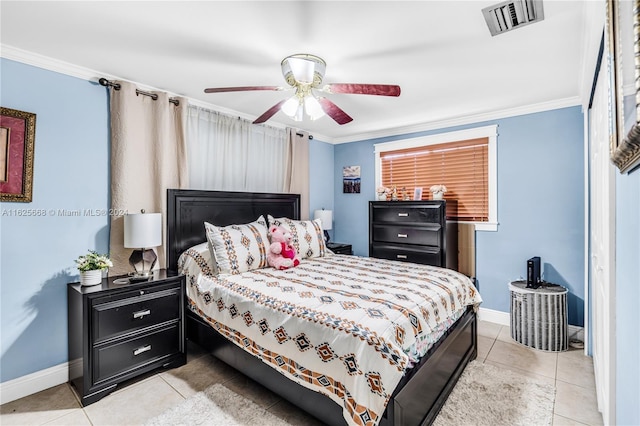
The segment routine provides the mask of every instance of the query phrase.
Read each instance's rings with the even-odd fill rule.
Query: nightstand
[[[336,254],[352,255],[353,253],[351,244],[338,243],[334,242],[330,242],[326,244],[329,249]]]
[[[186,364],[185,303],[185,275],[168,274],[165,270],[155,271],[152,278],[143,282],[118,284],[113,281],[122,277],[109,277],[96,286],[82,286],[78,283],[68,284],[69,381],[76,389],[84,406],[97,401],[115,390],[118,384],[159,367],[169,368]]]

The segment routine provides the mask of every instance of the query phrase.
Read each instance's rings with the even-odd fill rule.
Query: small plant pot
[[[82,286],[90,286],[94,285],[101,284],[102,280],[102,270],[92,270],[88,271],[80,271],[80,282]]]

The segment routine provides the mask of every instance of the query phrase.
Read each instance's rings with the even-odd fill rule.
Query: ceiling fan
[[[357,94],[387,96],[392,96],[396,97],[400,95],[400,87],[396,85],[372,84],[335,83],[321,86],[326,67],[325,61],[320,57],[309,54],[296,54],[284,58],[281,63],[282,72],[286,81],[290,88],[286,88],[278,86],[252,86],[209,88],[205,89],[204,93],[216,93],[242,91],[281,91],[294,89],[295,93],[288,99],[284,99],[270,108],[252,123],[256,124],[263,123],[281,110],[287,115],[296,121],[302,121],[305,114],[314,120],[326,114],[341,125],[351,122],[353,119],[333,102],[325,97],[317,95],[318,93],[339,94]]]

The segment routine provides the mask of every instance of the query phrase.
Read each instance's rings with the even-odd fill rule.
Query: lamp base
[[[129,264],[133,267],[134,271],[128,279],[132,282],[148,280],[153,274],[153,269],[157,261],[157,255],[153,249],[135,249],[132,253],[129,259]]]
[[[133,273],[127,278],[128,282],[132,283],[139,282],[147,281],[154,275],[151,273],[140,275]]]
[[[330,236],[327,230],[324,230],[325,242],[325,243],[329,243],[330,239]]]

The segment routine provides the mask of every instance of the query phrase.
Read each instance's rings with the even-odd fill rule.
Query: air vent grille
[[[482,9],[482,11],[492,36],[506,32],[544,19],[542,0],[518,0],[514,1],[508,1]]]

